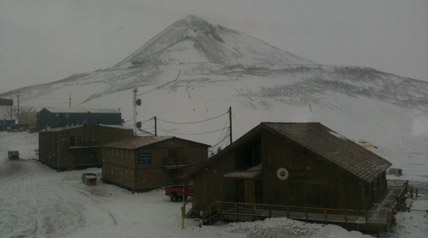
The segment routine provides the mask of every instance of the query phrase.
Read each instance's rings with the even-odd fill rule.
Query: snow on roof
[[[346,141],[348,139],[346,138],[342,135],[336,132],[329,130],[328,132],[332,135],[338,138]]]
[[[90,108],[92,109],[86,108],[65,108],[49,107],[45,107],[46,110],[53,113],[88,113],[86,112],[95,113],[120,113],[119,111],[115,109],[103,108]]]
[[[91,124],[87,124],[89,125],[71,125],[63,127],[53,128],[51,128],[47,129],[47,132],[55,132],[67,130],[78,128],[86,126],[98,126],[114,128],[123,129],[131,130],[131,128],[120,125],[114,125],[96,124],[97,125]],[[44,132],[44,130],[43,130],[40,132]]]
[[[135,149],[152,144],[169,139],[173,138],[174,137],[166,136],[146,136],[138,137],[135,136],[123,139],[103,145],[103,147],[115,148],[124,149]]]

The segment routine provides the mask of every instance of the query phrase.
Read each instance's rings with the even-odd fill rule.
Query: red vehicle
[[[169,196],[172,202],[176,202],[182,199],[184,195],[185,200],[186,198],[190,196],[193,196],[194,189],[193,188],[193,181],[187,181],[183,184],[185,185],[178,186],[174,186],[168,187],[165,189],[165,195]]]

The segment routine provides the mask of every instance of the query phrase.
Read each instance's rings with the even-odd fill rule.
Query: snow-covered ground
[[[276,48],[243,33],[210,24],[202,19],[190,16],[173,24],[114,67],[76,75],[55,82],[18,89],[0,95],[5,98],[19,94],[21,105],[39,110],[44,107],[68,107],[70,94],[72,107],[89,108],[119,108],[127,125],[131,125],[132,111],[132,89],[138,88],[137,97],[143,101],[138,109],[137,121],[142,121],[144,130],[154,131],[153,115],[157,117],[158,134],[177,136],[211,145],[215,148],[228,146],[229,120],[226,110],[232,106],[233,136],[235,140],[263,121],[280,122],[320,122],[340,134],[354,141],[366,140],[378,148],[369,148],[392,163],[393,167],[403,169],[403,176],[398,178],[428,184],[428,83],[382,72],[370,68],[317,65],[310,61]],[[180,205],[168,202],[162,191],[134,194],[114,186],[101,183],[95,187],[84,186],[80,181],[81,171],[58,173],[39,163],[33,149],[37,148],[37,134],[15,133],[0,132],[0,237],[26,236],[81,237],[147,236],[152,237],[174,236],[281,237],[317,236],[324,237],[362,236],[357,232],[348,232],[337,226],[310,225],[285,219],[272,219],[262,222],[231,224],[199,228],[199,221],[186,221],[187,229],[180,231]],[[400,214],[400,226],[395,227],[394,234],[418,237],[427,231],[426,218],[419,214]],[[7,161],[7,150],[19,150],[24,159],[19,161]],[[0,107],[0,118],[8,118],[10,108]],[[420,209],[427,209],[426,199],[412,203]],[[213,117],[217,119],[198,123],[181,124],[168,122],[194,122]],[[92,169],[88,170],[100,174],[100,170]],[[389,175],[388,179],[398,179]]]
[[[309,224],[284,218],[275,218],[262,221],[241,223],[219,224],[212,226],[200,226],[198,220],[185,219],[185,229],[181,231],[181,203],[171,203],[162,189],[144,193],[134,193],[116,186],[103,183],[99,181],[97,186],[88,187],[81,182],[81,173],[86,172],[95,172],[100,179],[101,170],[96,168],[78,171],[58,172],[38,162],[34,149],[38,146],[38,134],[0,132],[0,237],[342,237],[355,238],[368,236],[356,231],[348,231],[338,226],[332,225]],[[392,233],[381,233],[382,237],[425,237],[428,233],[428,214],[401,213],[396,216],[398,224],[393,227]],[[420,194],[419,198],[412,201],[416,209],[428,209],[428,194]],[[22,158],[18,161],[8,161],[7,156],[7,150],[19,150]]]

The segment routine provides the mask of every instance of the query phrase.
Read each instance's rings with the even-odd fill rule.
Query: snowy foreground
[[[100,180],[97,186],[89,187],[81,183],[81,172],[93,172],[101,176],[101,169],[92,169],[59,173],[38,162],[34,149],[38,146],[38,134],[0,132],[0,237],[349,237],[371,237],[356,231],[348,231],[338,226],[332,225],[309,224],[282,218],[269,219],[262,221],[242,223],[220,224],[212,226],[199,226],[199,220],[185,219],[185,229],[181,231],[180,203],[171,203],[162,189],[144,193],[133,193],[113,185],[104,184]],[[398,224],[394,226],[392,233],[381,233],[381,237],[428,237],[428,215],[400,213],[396,215]],[[7,150],[20,150],[22,160],[10,162],[7,157]],[[428,208],[428,200],[420,200],[414,201],[415,209]]]

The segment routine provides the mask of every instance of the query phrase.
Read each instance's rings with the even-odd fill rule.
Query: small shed
[[[175,137],[148,136],[142,137],[132,137],[105,144],[102,149],[103,168],[102,170],[103,180],[107,182],[113,183],[131,190],[142,191],[160,187],[166,185],[180,183],[190,178],[191,174],[200,168],[200,165],[207,160],[208,152],[208,145]]]
[[[96,109],[74,108],[64,108],[45,107],[41,111],[37,113],[37,125],[40,129],[51,128],[55,128],[69,126],[88,124],[118,125],[121,125],[121,114],[118,110],[112,109]]]
[[[387,187],[385,170],[392,164],[386,160],[319,123],[276,123],[266,122],[260,124],[210,159],[194,176],[194,207],[199,210],[203,209],[213,202],[217,201],[271,204],[330,208],[363,209],[369,209],[376,200],[384,197]]]

